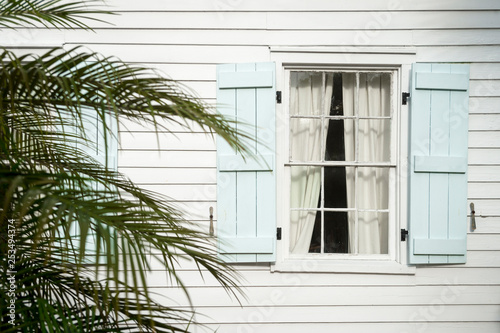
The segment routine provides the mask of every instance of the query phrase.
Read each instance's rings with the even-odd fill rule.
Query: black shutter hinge
[[[281,240],[282,238],[282,229],[283,228],[279,227],[277,229],[277,240]]]
[[[282,102],[282,92],[280,91],[276,91],[276,102],[279,104],[283,103]]]
[[[409,97],[410,99],[410,93],[407,92],[403,92],[402,95],[402,105],[407,105],[408,99]]]
[[[401,241],[406,241],[406,239],[408,235],[408,230],[404,229],[401,229]]]

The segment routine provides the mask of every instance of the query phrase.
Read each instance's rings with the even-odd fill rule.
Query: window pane
[[[388,119],[360,119],[359,121],[358,140],[359,144],[358,157],[358,161],[363,162],[390,162],[390,153],[391,121]]]
[[[290,202],[292,208],[317,208],[320,199],[321,181],[321,167],[305,166],[295,166],[290,169],[291,175]]]
[[[348,212],[324,212],[324,253],[348,253],[348,219]]]
[[[300,119],[295,118],[290,120],[290,125],[291,129],[290,134],[290,155],[291,161],[312,161],[316,162],[322,160],[322,155],[321,151],[324,146],[322,143],[322,131],[321,127],[322,121],[319,119],[300,118]]]
[[[339,253],[388,254],[389,178],[392,172],[390,167],[367,167],[361,163],[390,162],[392,114],[391,87],[392,73],[347,73],[309,72],[290,72],[290,163],[291,182],[290,191],[291,222],[290,239],[290,249],[292,253]],[[293,162],[313,163],[317,166],[296,166]],[[361,162],[355,164],[330,162]],[[333,212],[329,209],[342,210]],[[342,163],[348,166],[337,166]]]
[[[325,158],[326,161],[354,161],[355,157],[354,146],[355,148],[354,125],[354,120],[350,119],[340,119],[338,120],[329,120],[326,127],[327,131]]]
[[[324,205],[325,208],[354,208],[354,182],[355,168],[351,167],[324,167],[324,196],[325,194]]]
[[[391,75],[388,73],[360,73],[359,78],[359,117],[373,117],[390,116],[391,104],[390,96],[391,92],[390,86],[391,80]]]
[[[356,100],[356,73],[342,73],[342,92],[343,116],[355,116],[356,114],[355,110]]]
[[[290,115],[327,115],[330,109],[333,81],[333,73],[317,72],[291,72],[290,77]]]
[[[359,212],[358,217],[358,230],[359,234],[358,247],[360,254],[388,254],[388,213],[380,212]]]
[[[311,215],[309,215],[310,220],[308,221],[314,223],[310,244],[308,251],[310,253],[321,253],[321,221],[321,211],[316,211],[318,212],[314,212],[314,217]]]
[[[343,84],[342,80],[343,74],[338,72],[333,74],[333,91],[331,99],[330,116],[340,116],[344,115],[343,106]]]
[[[390,168],[382,168],[360,167],[358,170],[358,176],[356,190],[357,188],[356,196],[357,204],[357,208],[362,209],[388,209],[389,187],[388,189],[389,179],[389,174]]]
[[[290,218],[290,252],[298,254],[303,254],[308,253],[313,245],[311,243],[311,238],[317,217],[321,218],[320,217],[321,213],[316,211],[291,211]],[[314,247],[319,246],[315,244]]]
[[[324,248],[323,253],[349,253],[349,240],[348,217],[348,212],[324,212],[324,237],[323,246]],[[315,222],[309,250],[310,253],[321,253],[321,212],[318,211],[315,216]]]

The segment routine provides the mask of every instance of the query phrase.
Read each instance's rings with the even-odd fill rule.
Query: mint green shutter
[[[86,145],[82,143],[79,148],[87,153],[91,157],[107,168],[111,171],[117,171],[117,131],[116,120],[112,116],[106,115],[106,125],[109,127],[106,133],[103,127],[102,121],[96,111],[92,109],[82,110],[83,115],[84,135],[90,142]]]
[[[409,193],[409,264],[420,264],[466,263],[467,213],[467,163],[469,66],[462,64],[432,64],[421,63],[413,65],[410,106]]]
[[[107,167],[109,171],[117,171],[117,155],[118,147],[116,119],[109,115],[106,115],[106,124],[108,128],[107,132],[103,127],[103,123],[96,111],[92,109],[82,109],[83,118],[82,119],[85,133],[82,134],[90,141],[85,144],[82,142],[78,144],[78,147],[103,166]],[[90,255],[84,259],[89,263],[93,263],[95,258],[94,256],[97,250],[96,235],[92,233],[86,236],[85,253]],[[75,237],[80,237],[80,228],[75,224]],[[93,185],[99,190],[105,190],[97,183]],[[101,256],[101,260],[105,260],[105,257]],[[100,253],[103,253],[101,248]]]
[[[226,64],[217,66],[217,104],[219,112],[230,119],[237,121],[236,128],[239,132],[248,134],[252,139],[250,140],[239,137],[250,149],[252,156],[243,157],[234,150],[221,138],[217,137],[217,236],[219,240],[219,254],[226,262],[275,262],[276,232],[275,143],[275,63],[250,63],[248,64]]]

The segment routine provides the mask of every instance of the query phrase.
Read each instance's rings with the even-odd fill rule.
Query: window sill
[[[416,267],[398,263],[391,260],[357,260],[356,262],[343,260],[321,259],[316,259],[312,258],[306,260],[290,259],[271,265],[271,272],[289,272],[334,273],[347,273],[370,274],[385,274],[408,275],[414,275],[416,271]]]

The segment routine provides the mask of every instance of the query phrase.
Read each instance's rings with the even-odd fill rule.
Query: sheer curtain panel
[[[332,73],[316,72],[293,72],[291,76],[290,107],[290,116],[300,116],[290,120],[291,132],[290,158],[294,161],[321,161],[325,153],[325,147],[324,138],[327,127],[324,117],[329,114],[333,84]],[[315,166],[296,166],[291,168],[291,177],[290,202],[292,208],[308,208],[312,210],[292,210],[291,214],[290,243],[290,251],[295,254],[307,253],[309,249],[316,216],[321,186],[321,167]]]

